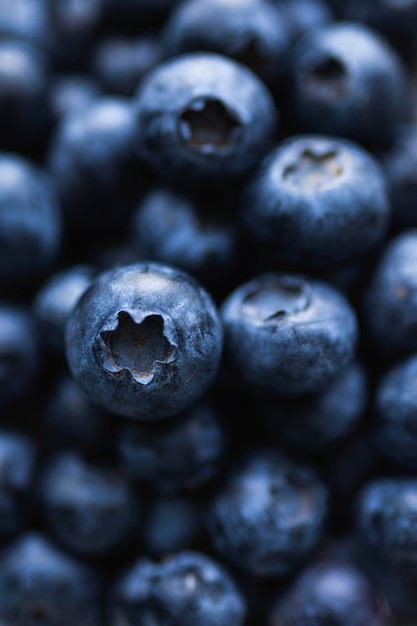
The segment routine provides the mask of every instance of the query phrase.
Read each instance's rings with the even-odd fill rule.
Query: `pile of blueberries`
[[[417,0],[0,0],[0,626],[417,626]]]

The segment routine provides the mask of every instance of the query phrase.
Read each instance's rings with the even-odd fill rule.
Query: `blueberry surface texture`
[[[67,326],[66,344],[68,361],[72,374],[81,384],[93,400],[112,412],[128,417],[153,420],[169,416],[191,405],[212,383],[217,371],[222,351],[222,326],[215,306],[210,296],[192,277],[173,268],[153,263],[140,263],[129,266],[119,267],[101,274],[77,304]]]
[[[299,128],[312,132],[343,136],[370,145],[383,145],[391,141],[396,127],[407,119],[410,114],[410,97],[405,70],[399,57],[389,44],[374,31],[359,23],[341,22],[314,29],[300,39],[294,52],[293,85],[293,105]]]
[[[112,599],[112,613],[111,626],[133,626],[139,623],[153,622],[175,626],[243,626],[245,617],[245,603],[236,586],[226,571],[214,561],[203,554],[186,551],[173,555],[160,564],[141,559],[133,565],[115,586]]]
[[[323,534],[326,512],[326,490],[312,470],[289,459],[274,451],[262,451],[245,458],[220,488],[212,503],[209,521],[209,529],[213,543],[219,554],[224,556],[236,565],[256,577],[285,576],[292,572],[311,552]]]
[[[225,349],[228,360],[245,384],[273,395],[294,396],[322,392],[353,358],[357,337],[357,324],[354,312],[341,294],[326,284],[299,275],[277,274],[263,274],[238,288],[223,303],[221,312],[225,330]]]
[[[284,263],[303,268],[324,268],[356,262],[371,252],[382,242],[387,231],[390,214],[388,197],[385,179],[377,162],[360,147],[346,141],[322,136],[299,136],[288,140],[275,149],[263,162],[250,183],[245,195],[243,205],[243,217],[248,233],[260,253],[271,257],[273,263]]]
[[[189,53],[165,62],[149,73],[140,86],[133,100],[134,112],[137,124],[136,143],[138,152],[165,178],[185,187],[194,187],[198,184],[217,186],[244,177],[268,151],[276,133],[278,115],[271,96],[265,86],[250,70],[230,59],[214,53]]]

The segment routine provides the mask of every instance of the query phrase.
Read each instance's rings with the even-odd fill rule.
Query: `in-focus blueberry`
[[[244,219],[250,237],[258,247],[258,253],[269,256],[277,262],[295,265],[307,269],[314,267],[327,269],[332,265],[354,263],[371,252],[382,242],[387,230],[390,213],[385,179],[377,162],[361,148],[345,140],[316,136],[299,136],[291,138],[279,146],[264,160],[248,187],[243,201]]]
[[[115,586],[112,595],[112,612],[111,626],[136,626],[136,624],[168,624],[172,626],[243,626],[245,618],[245,601],[227,572],[213,560],[202,554],[195,552],[180,552],[168,558],[159,564],[143,559],[136,562],[121,578]]]
[[[166,178],[178,185],[193,187],[197,185],[218,186],[243,177],[253,168],[266,153],[274,140],[277,124],[277,114],[272,98],[264,84],[247,68],[226,57],[213,53],[191,53],[176,57],[159,65],[146,76],[133,100],[137,133],[136,140],[139,153]]]
[[[292,396],[322,392],[350,362],[354,354],[357,337],[357,324],[354,312],[341,294],[324,283],[297,275],[275,274],[264,274],[237,288],[225,301],[221,311],[225,329],[225,346],[227,358],[242,380],[253,388],[275,395]]]
[[[326,513],[326,490],[312,469],[290,460],[277,452],[268,450],[256,453],[245,458],[220,488],[212,503],[209,521],[209,528],[214,545],[218,552],[239,567],[256,577],[284,576],[290,574],[315,548],[323,532]]]
[[[93,400],[112,412],[128,417],[154,420],[176,413],[192,404],[212,383],[217,371],[222,351],[222,327],[216,308],[210,296],[192,277],[171,267],[152,263],[138,263],[133,265],[115,268],[101,274],[77,304],[67,327],[67,357],[72,374],[81,384]]]
[[[8,546],[6,550],[0,554],[0,619],[2,624],[9,626],[33,626],[37,625],[48,626],[101,626],[102,622],[101,602],[102,598],[101,582],[95,572],[58,549],[46,538],[38,534],[32,533],[24,535]]]

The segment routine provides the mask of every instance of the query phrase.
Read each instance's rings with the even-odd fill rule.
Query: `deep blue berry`
[[[76,452],[65,452],[49,460],[43,470],[40,480],[40,496],[44,518],[53,535],[67,548],[82,555],[101,556],[119,551],[131,542],[138,531],[139,509],[139,501],[124,477],[111,467],[93,464],[84,460]]]
[[[291,37],[294,41],[309,31],[327,24],[332,21],[333,16],[330,8],[325,0],[290,0],[283,3],[285,9],[287,13],[287,17],[290,27]],[[281,0],[274,0],[278,4]]]
[[[178,184],[194,187],[204,183],[209,186],[217,186],[245,176],[268,151],[274,138],[277,124],[277,114],[271,97],[265,86],[250,70],[228,58],[212,53],[189,53],[175,58],[159,65],[149,73],[140,86],[133,103],[137,129],[137,146],[141,155],[165,177]]]
[[[8,292],[17,291],[35,284],[46,276],[55,266],[61,249],[61,215],[52,181],[38,166],[16,155],[0,153],[0,289]]]
[[[222,347],[222,327],[213,301],[204,289],[191,277],[175,269],[154,263],[140,263],[103,272],[77,304],[67,327],[67,358],[73,375],[82,385],[93,400],[112,412],[129,417],[155,420],[175,413],[189,406],[212,384],[220,359]]]
[[[325,447],[329,448],[333,443],[344,437],[354,430],[363,418],[368,398],[365,368],[354,362],[344,370],[321,394],[300,398],[272,401],[265,404],[262,410],[262,415],[270,431],[279,443],[282,438],[287,442],[302,450],[319,451]]]
[[[50,96],[50,105],[54,119],[59,120],[64,116],[83,108],[87,107],[101,96],[101,91],[99,86],[93,79],[86,75],[80,74],[59,74],[54,80],[51,85]]]
[[[81,108],[64,117],[58,125],[50,146],[49,155],[49,165],[59,191],[68,227],[78,243],[80,236],[88,234],[88,240],[91,245],[91,236],[110,231],[114,236],[124,228],[132,201],[136,196],[141,178],[140,169],[133,154],[134,138],[134,119],[129,102],[123,98],[107,97],[92,102],[88,108]]]
[[[290,460],[277,452],[268,450],[246,457],[223,484],[214,498],[209,519],[209,528],[213,542],[219,553],[240,568],[257,577],[284,576],[292,572],[314,549],[322,535],[326,512],[326,490],[312,470]]]
[[[185,0],[174,10],[163,31],[163,40],[166,53],[170,56],[196,51],[211,51],[228,56],[246,65],[266,81],[277,80],[287,71],[289,52],[289,29],[286,14],[279,6],[275,6],[267,0],[239,0],[232,2],[225,0]]]
[[[409,230],[393,239],[385,248],[372,275],[368,288],[365,294],[365,317],[367,333],[367,337],[377,353],[391,360],[398,356],[408,354],[417,351],[417,303],[415,295],[417,288],[417,230]]]
[[[1,430],[0,435],[0,541],[9,540],[24,528],[30,519],[33,503],[32,491],[34,484],[37,456],[37,451],[33,442],[26,436],[13,431]]]
[[[414,470],[417,469],[417,384],[417,356],[413,355],[412,357],[396,365],[385,374],[380,381],[376,393],[376,411],[377,415],[376,428],[376,437],[380,448],[386,456],[401,466]]]
[[[391,139],[397,125],[407,119],[410,107],[410,94],[404,69],[395,51],[373,31],[361,24],[341,22],[315,29],[307,34],[298,42],[294,55],[293,79],[294,83],[293,104],[299,128],[308,131],[342,136],[375,145],[383,144]]]
[[[35,533],[22,536],[7,548],[0,556],[0,622],[8,626],[79,626],[102,626],[101,598],[101,583],[96,573],[59,550],[44,537]]]
[[[65,334],[66,324],[71,312],[81,296],[87,289],[95,276],[96,271],[93,267],[85,265],[72,266],[52,275],[37,294],[33,307],[34,316],[39,328],[44,345],[55,354],[64,355]]]
[[[106,93],[132,96],[145,74],[158,64],[161,60],[162,56],[161,46],[157,38],[149,36],[142,36],[135,39],[116,37],[105,39],[99,42],[97,46],[93,51],[91,63],[91,72]]]
[[[382,241],[387,230],[389,217],[389,205],[385,179],[376,161],[362,149],[347,141],[319,136],[298,136],[289,139],[273,151],[263,162],[249,185],[244,198],[244,219],[249,235],[258,246],[260,254],[269,256],[277,262],[295,265],[307,269],[312,267],[327,268],[331,265],[354,263],[375,249]]]
[[[329,558],[315,563],[302,572],[280,599],[275,604],[271,612],[268,626],[386,626],[390,615],[389,609],[385,601],[372,585],[362,571],[347,561],[333,559]]]
[[[352,359],[357,338],[357,324],[354,312],[341,294],[326,284],[300,276],[280,274],[264,274],[239,287],[227,298],[222,307],[222,316],[225,328],[225,346],[228,359],[243,381],[253,388],[276,395],[291,396],[323,392]]]
[[[136,562],[119,581],[113,590],[112,599],[112,612],[111,626],[136,626],[136,624],[158,623],[173,626],[243,626],[245,617],[245,602],[232,580],[223,568],[205,555],[194,552],[181,552],[168,558],[160,564],[142,559]]]
[[[11,38],[27,42],[41,48],[49,48],[51,41],[51,27],[49,9],[49,0],[0,0],[0,39]]]
[[[150,258],[179,267],[199,278],[205,284],[218,288],[220,282],[226,282],[236,266],[237,254],[237,234],[234,226],[210,206],[205,207],[189,198],[166,189],[157,189],[148,193],[141,201],[133,215],[130,231],[134,248],[146,258]]]
[[[392,565],[413,574],[417,571],[417,480],[413,478],[398,478],[380,478],[368,484],[361,493],[358,506],[358,523],[364,543],[374,552],[375,556],[386,560]]]
[[[31,316],[25,308],[2,302],[0,306],[0,405],[4,413],[9,410],[17,407],[35,393],[41,368],[42,358],[35,325]]]
[[[121,428],[117,442],[120,461],[125,473],[134,481],[160,492],[173,492],[183,490],[197,490],[214,478],[219,472],[226,449],[226,435],[214,408],[207,404],[198,404],[183,415],[177,415],[173,422],[144,425],[132,424]]]

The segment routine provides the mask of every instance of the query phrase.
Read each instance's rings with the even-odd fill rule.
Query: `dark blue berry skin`
[[[39,491],[44,518],[53,535],[67,548],[81,555],[90,556],[103,556],[116,552],[131,542],[138,529],[139,511],[139,501],[127,482],[119,473],[110,467],[93,464],[85,461],[75,452],[65,452],[49,460],[43,470],[40,480]]]
[[[93,79],[86,75],[80,74],[59,74],[52,83],[50,91],[50,105],[54,119],[58,121],[66,115],[87,107],[95,101],[102,95],[100,87]]]
[[[132,626],[149,623],[168,624],[172,626],[243,626],[245,617],[245,601],[232,580],[224,569],[214,561],[200,553],[187,551],[173,555],[159,564],[143,559],[138,560],[117,583],[111,597],[111,626]]]
[[[384,155],[383,162],[391,202],[393,223],[397,230],[417,227],[417,128],[413,126],[406,126],[397,133],[392,149]]]
[[[99,578],[93,570],[81,564],[57,548],[41,535],[30,533],[22,536],[7,548],[0,556],[0,622],[8,626],[34,626],[38,624],[44,626],[101,626],[102,620],[100,605],[102,592]]]
[[[284,401],[280,400],[268,403],[263,407],[262,414],[269,430],[279,442],[282,438],[287,442],[296,447],[306,451],[321,451],[347,435],[357,427],[363,417],[367,405],[368,393],[365,369],[356,362],[349,366],[320,394],[303,398],[295,398]]]
[[[352,564],[346,561],[327,558],[310,566],[300,574],[280,599],[276,602],[271,611],[268,626],[321,626],[327,624],[334,626],[388,626],[390,615],[389,609],[385,601],[379,595],[363,572]]]
[[[153,263],[138,263],[103,272],[79,301],[69,321],[66,338],[67,357],[73,376],[80,382],[92,399],[110,411],[128,417],[153,420],[171,415],[191,405],[212,383],[217,371],[222,351],[222,326],[212,299],[192,277],[173,268]]]
[[[375,426],[376,430],[375,434],[380,448],[386,456],[397,464],[407,469],[417,470],[417,388],[416,384],[417,378],[417,356],[413,356],[398,364],[384,374],[377,387],[375,400],[377,419]]]
[[[189,53],[165,62],[149,73],[142,83],[133,101],[137,130],[137,148],[142,156],[167,179],[174,180],[176,184],[191,187],[204,184],[211,187],[227,184],[246,175],[268,151],[274,138],[277,125],[277,114],[272,98],[264,85],[250,70],[230,59],[214,53]]]
[[[138,31],[138,29],[143,29],[144,25],[158,25],[166,19],[172,9],[178,4],[180,0],[104,0],[104,5],[105,17],[114,29],[115,24],[125,31],[130,30]]]
[[[4,411],[18,406],[34,393],[41,368],[41,352],[35,325],[29,312],[25,308],[3,302],[0,305],[0,405]]]
[[[174,496],[155,497],[146,507],[146,515],[142,530],[142,542],[145,551],[158,558],[192,547],[201,535],[203,531],[203,512],[194,499]]]
[[[228,360],[244,383],[250,385],[253,389],[280,396],[296,396],[322,392],[343,370],[353,358],[357,339],[357,324],[354,312],[341,294],[324,283],[296,275],[276,274],[263,274],[239,287],[226,299],[221,310],[225,331],[225,347]]]
[[[125,98],[105,97],[91,103],[90,107],[80,109],[63,118],[56,130],[50,146],[49,157],[49,166],[56,182],[61,199],[68,229],[77,239],[81,236],[88,234],[91,245],[91,236],[110,231],[114,234],[124,227],[131,204],[138,191],[138,181],[141,177],[140,170],[133,153],[134,139],[134,120],[129,102]]]
[[[143,36],[133,39],[112,37],[99,42],[92,55],[91,66],[91,72],[106,93],[132,96],[145,74],[158,64],[162,58],[162,50],[158,39],[150,36]]]
[[[1,430],[0,435],[0,541],[10,540],[13,536],[22,531],[30,519],[31,511],[33,505],[31,492],[34,484],[37,456],[37,451],[33,442],[26,436],[13,431]]]
[[[380,478],[367,485],[361,493],[358,505],[358,524],[364,544],[377,556],[385,560],[398,569],[414,575],[417,570],[417,480],[413,478],[398,478]]]
[[[0,287],[3,292],[18,292],[37,283],[55,268],[61,250],[62,218],[54,187],[50,178],[37,166],[22,157],[6,153],[0,153]]]
[[[211,51],[230,57],[247,66],[267,82],[279,80],[287,70],[289,54],[289,25],[284,11],[267,0],[241,0],[233,2],[226,0],[188,0],[179,4],[166,25],[163,34],[163,42],[166,53],[170,56],[196,51]]]
[[[219,472],[226,449],[226,435],[222,427],[215,409],[207,404],[198,404],[183,415],[178,415],[173,422],[141,425],[135,424],[121,428],[117,442],[120,461],[125,474],[132,480],[140,484],[149,486],[154,490],[165,493],[196,490],[212,480]]]
[[[373,31],[360,24],[346,22],[315,29],[299,41],[294,52],[293,77],[294,83],[293,104],[299,128],[311,132],[338,135],[372,145],[382,145],[392,139],[396,126],[406,120],[409,114],[410,96],[406,76],[400,60],[393,49]]]
[[[274,451],[268,450],[256,453],[244,459],[220,488],[212,503],[209,519],[209,528],[214,545],[218,552],[240,568],[256,577],[287,576],[314,550],[322,535],[326,513],[326,490],[311,469],[294,462]]]
[[[112,421],[108,415],[94,405],[81,386],[68,375],[59,376],[55,385],[50,390],[41,415],[41,423],[42,443],[47,452],[53,453],[62,450],[79,450],[86,456],[95,458],[109,455],[111,449],[112,431]]]
[[[82,294],[87,290],[96,274],[96,270],[92,266],[82,265],[76,265],[65,269],[51,276],[38,293],[33,305],[33,313],[41,335],[44,346],[53,353],[59,356],[64,356],[66,323],[72,311]]]
[[[11,38],[26,42],[40,48],[48,47],[50,44],[51,28],[48,4],[48,0],[0,0],[0,39]]]
[[[382,172],[376,161],[361,148],[347,141],[323,136],[298,136],[291,138],[272,151],[262,163],[247,188],[243,203],[243,216],[249,235],[259,247],[259,251],[279,262],[307,269],[312,268],[327,269],[331,266],[355,263],[375,249],[383,240],[387,230],[390,213],[386,183]]]
[[[237,231],[225,218],[217,217],[209,206],[205,213],[198,203],[189,198],[166,189],[157,189],[147,194],[142,200],[133,214],[130,232],[134,249],[149,258],[179,267],[199,278],[205,284],[218,288],[220,280],[225,282],[232,275],[237,259]]]
[[[284,8],[287,14],[287,18],[290,28],[291,40],[296,40],[309,31],[332,22],[333,16],[330,8],[324,0],[291,0],[284,3]],[[280,0],[274,0],[278,3]]]
[[[11,39],[0,40],[0,151],[18,151],[30,156],[38,156],[40,150],[44,147],[49,131],[51,119],[48,96],[48,91],[50,76],[50,69],[48,61],[44,53],[27,42]]]
[[[415,297],[417,286],[417,230],[409,230],[393,239],[385,248],[376,267],[365,295],[365,318],[367,330],[367,337],[377,353],[391,360],[402,355],[406,355],[417,351],[417,303]]]

